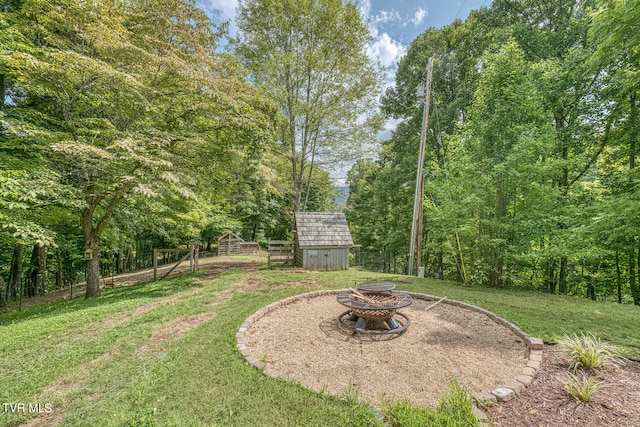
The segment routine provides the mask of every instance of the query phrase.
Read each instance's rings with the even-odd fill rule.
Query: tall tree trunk
[[[615,255],[616,276],[617,292],[617,299],[619,304],[622,304],[622,282],[620,266],[619,259],[619,252],[620,251],[616,250]]]
[[[10,269],[9,278],[7,285],[7,299],[16,299],[20,296],[21,288],[21,283],[23,274],[22,261],[24,246],[20,244],[16,244],[13,251]]]
[[[489,237],[493,242],[489,243],[490,247],[489,254],[489,286],[499,288],[504,287],[504,260],[505,262],[504,249],[494,242],[500,241],[504,236],[500,226],[506,217],[508,195],[506,189],[505,178],[499,173],[496,180],[496,191],[494,203],[494,209],[492,223],[489,227]]]
[[[39,245],[37,249],[38,253],[37,262],[37,268],[36,291],[37,295],[41,296],[45,294],[46,290],[47,270],[47,251],[45,245]]]
[[[5,74],[0,74],[0,106],[4,105],[5,104],[6,94],[6,79],[4,75]]]
[[[633,191],[634,185],[634,178],[637,134],[636,127],[636,118],[637,114],[636,95],[633,91],[630,96],[630,107],[629,124],[630,128],[629,155],[629,191]],[[639,243],[636,235],[630,239],[628,252],[629,254],[629,282],[633,300],[635,305],[640,305],[640,277],[636,280],[636,251]],[[638,264],[638,268],[640,271],[640,253],[637,260]]]
[[[64,285],[63,280],[63,267],[61,250],[58,248],[56,252],[56,260],[55,283],[55,288],[58,289],[62,289]]]
[[[90,258],[87,262],[87,267],[86,290],[85,298],[90,298],[100,296],[100,255],[98,241],[98,237],[94,237],[85,242],[85,246]]]
[[[99,237],[96,229],[93,225],[93,215],[85,210],[82,213],[82,224],[85,240],[85,254],[87,259],[86,282],[86,291],[85,298],[90,298],[100,296],[100,268]]]
[[[567,272],[568,258],[565,256],[561,256],[559,269],[558,276],[558,289],[560,294],[567,294]]]
[[[0,276],[0,307],[4,306],[7,303],[8,299],[6,293],[6,285],[1,275]]]
[[[436,256],[437,258],[437,267],[438,269],[437,274],[438,279],[443,280],[444,280],[444,272],[443,259],[443,255],[442,251],[439,251]]]
[[[26,282],[25,289],[25,296],[30,298],[36,295],[37,278],[38,250],[38,245],[33,245],[29,268],[27,272]]]
[[[590,275],[590,279],[587,290],[587,298],[589,298],[594,301],[596,300],[596,293],[595,289],[594,276]]]
[[[546,270],[547,284],[547,289],[549,293],[555,294],[557,281],[556,280],[556,274],[554,266],[555,262],[553,259],[548,262]]]
[[[31,297],[38,295],[44,295],[46,288],[46,246],[35,244],[32,250],[30,265],[27,276],[26,296]]]
[[[634,302],[635,305],[640,305],[640,285],[636,279],[636,248],[637,244],[635,240],[636,239],[632,239],[629,245],[628,252],[628,256],[629,260],[628,264],[629,276],[629,284]]]

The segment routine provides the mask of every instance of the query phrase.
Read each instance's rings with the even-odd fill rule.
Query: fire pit
[[[348,291],[338,294],[337,301],[350,309],[339,315],[340,323],[347,328],[352,329],[357,333],[380,334],[399,334],[405,331],[410,324],[409,318],[396,310],[410,305],[414,300],[407,293],[395,291],[395,284],[388,282],[367,282],[358,284]],[[399,321],[395,316],[399,317],[403,320]]]

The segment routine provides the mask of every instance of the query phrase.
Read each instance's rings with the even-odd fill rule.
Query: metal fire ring
[[[374,292],[389,291],[395,289],[396,285],[391,282],[386,282],[368,282],[356,283],[355,288],[359,290]]]
[[[355,331],[356,333],[360,333],[380,335],[395,334],[400,334],[404,332],[410,325],[410,319],[404,314],[400,312],[395,312],[395,316],[401,316],[405,320],[404,324],[397,322],[393,317],[385,321],[388,322],[392,320],[397,326],[394,328],[387,330],[371,329],[359,328],[357,322],[353,326],[346,323],[344,318],[353,316],[351,310],[347,310],[339,316],[339,320],[342,325],[348,329]],[[362,319],[363,318],[358,318],[358,320]]]

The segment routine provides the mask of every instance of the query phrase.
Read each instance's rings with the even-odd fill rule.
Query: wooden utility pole
[[[414,202],[412,226],[408,265],[408,275],[413,275],[413,265],[415,252],[416,242],[418,247],[419,254],[421,254],[421,234],[423,186],[424,175],[423,168],[426,140],[426,132],[428,125],[429,108],[430,104],[433,61],[434,57],[430,57],[428,61],[425,100],[423,110],[423,116],[421,133],[420,138],[420,147],[418,161],[418,168],[416,176],[416,182]],[[420,257],[416,261],[420,264]],[[421,232],[418,234],[418,229]]]

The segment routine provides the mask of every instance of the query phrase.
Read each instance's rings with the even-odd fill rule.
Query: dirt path
[[[130,286],[147,282],[153,280],[153,268],[145,269],[110,277],[101,278],[101,287],[117,287]],[[86,292],[86,288],[85,284],[79,284],[67,289],[50,292],[44,295],[23,300],[22,307],[24,308],[40,304],[65,300],[75,297],[83,296]],[[233,268],[247,268],[248,262],[239,262],[229,257],[207,257],[199,259],[198,268],[206,270],[206,279],[213,277],[225,270]],[[167,278],[172,278],[189,271],[189,261],[186,260],[173,270]],[[10,312],[18,309],[20,302],[13,302],[5,306],[0,308],[0,313]],[[170,270],[176,263],[172,263],[158,267],[158,277],[160,278]]]

